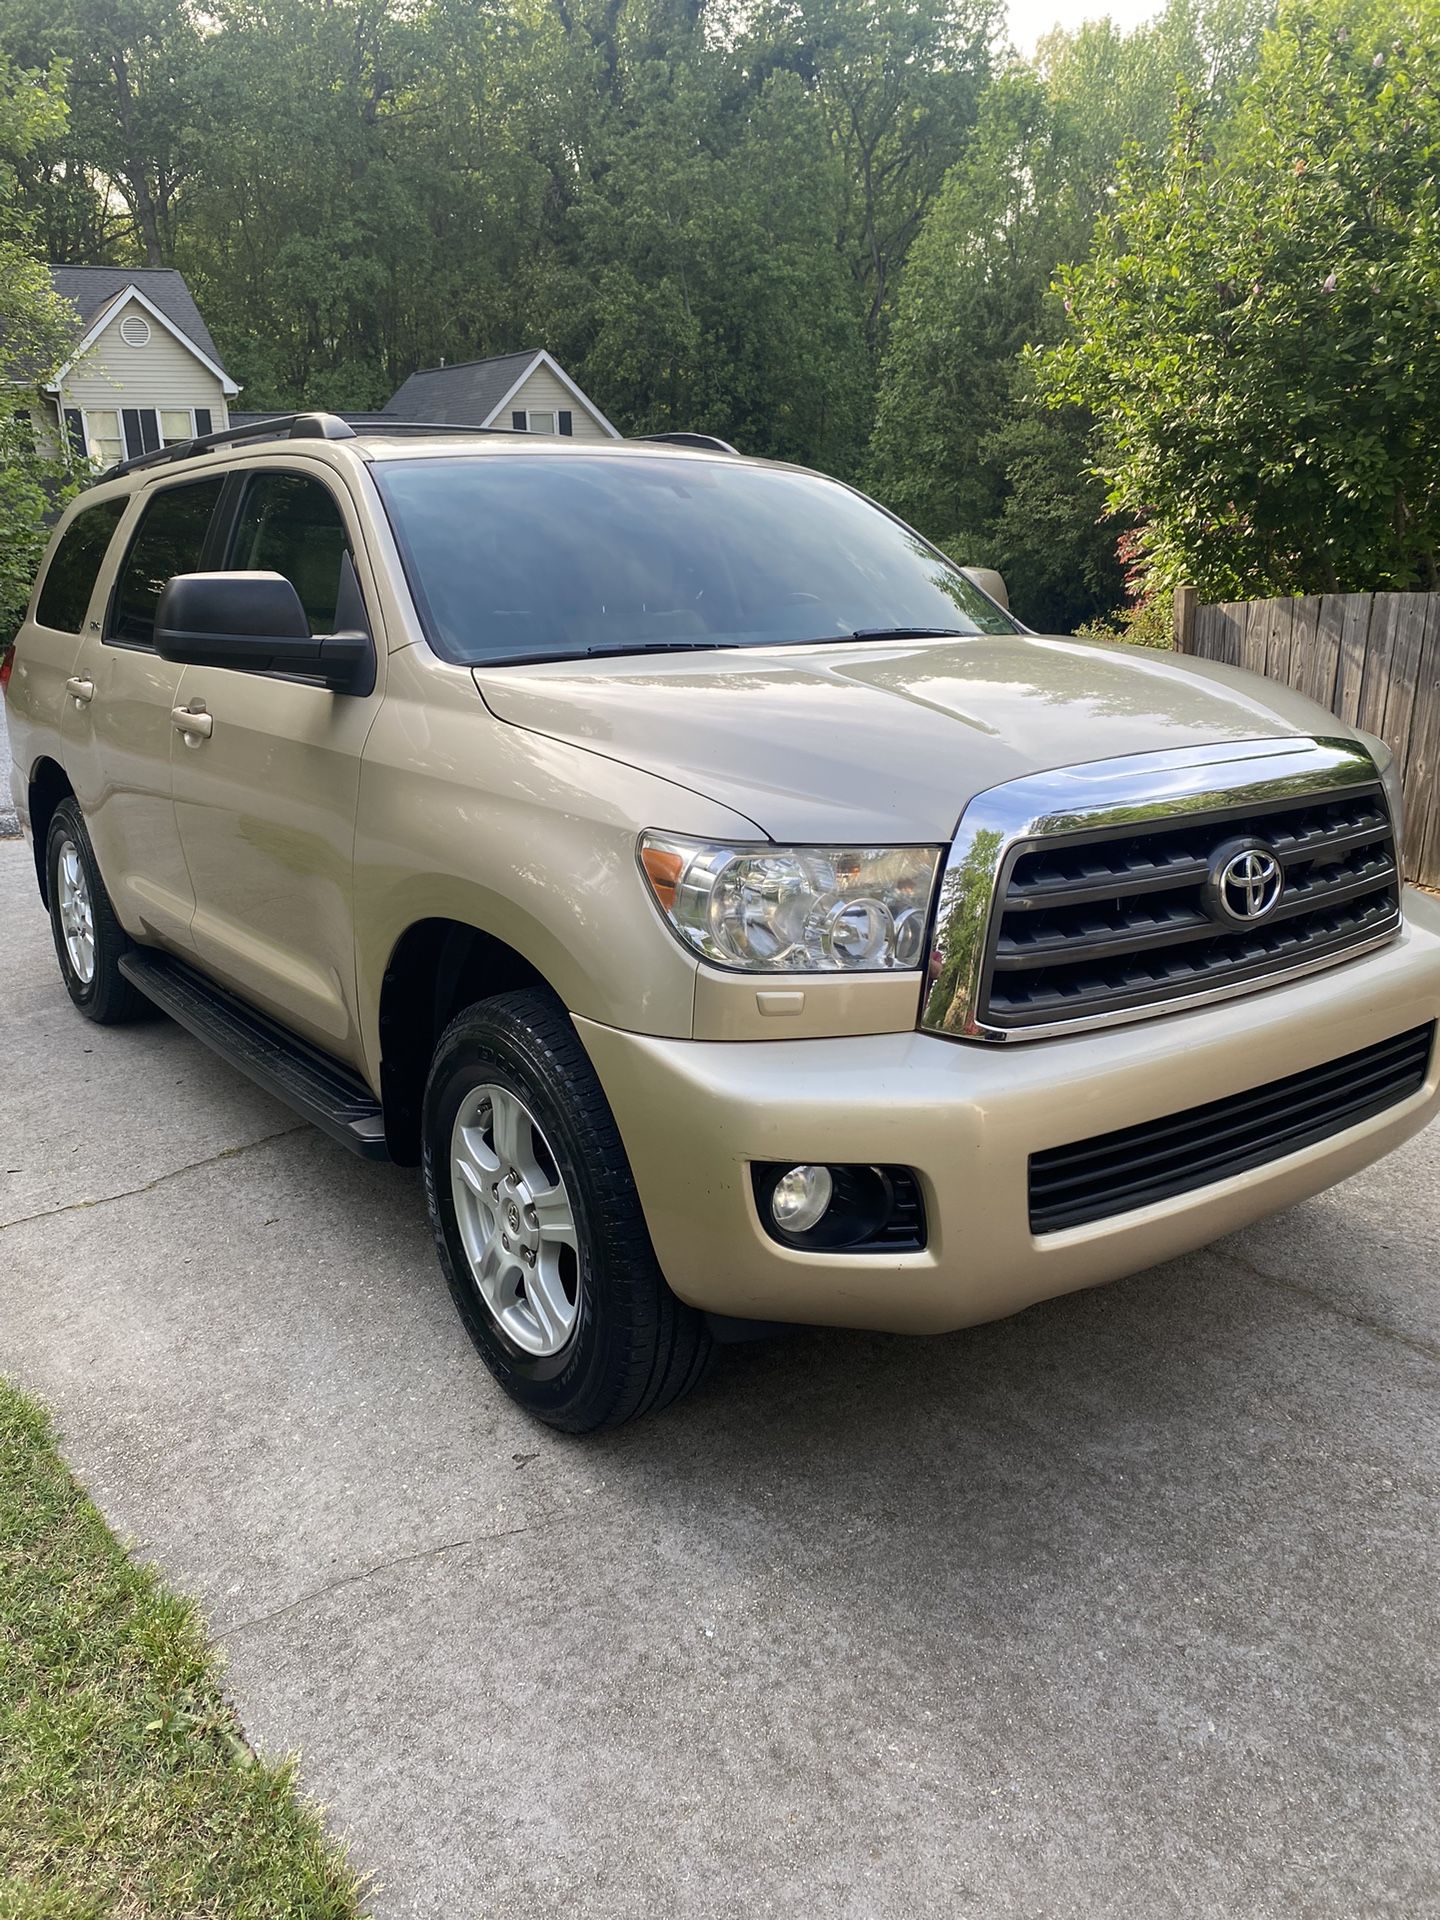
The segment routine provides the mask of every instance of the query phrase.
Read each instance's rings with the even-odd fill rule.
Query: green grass
[[[267,1765],[253,1756],[221,1691],[216,1664],[193,1605],[167,1592],[150,1569],[134,1565],[64,1467],[44,1412],[0,1381],[0,1920],[321,1920],[349,1920],[360,1912],[357,1880],[296,1791],[292,1767]]]

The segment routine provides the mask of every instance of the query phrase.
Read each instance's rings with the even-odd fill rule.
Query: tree
[[[874,347],[881,342],[893,282],[949,167],[962,155],[978,113],[1000,15],[998,0],[768,0],[756,16],[748,54],[758,76],[783,66],[798,74],[814,92],[843,170],[844,191],[836,240],[864,297],[867,336]]]
[[[1084,474],[1085,421],[1047,416],[1034,405],[1020,352],[1049,329],[1045,300],[1055,264],[1084,246],[1104,182],[1099,170],[1077,164],[1072,126],[1035,75],[1018,69],[991,85],[969,155],[951,174],[913,249],[899,294],[871,446],[870,481],[880,496],[963,562],[995,565],[1006,573],[1018,609],[1032,624],[1064,631],[1114,604],[1122,586],[1113,528],[1104,527],[1104,490]]]
[[[709,63],[655,61],[631,76],[626,127],[611,140],[605,172],[574,209],[583,285],[594,290],[576,308],[581,381],[631,430],[697,429],[736,439],[748,451],[852,470],[859,450],[869,393],[859,302],[829,235],[841,186],[820,118],[793,74],[773,74],[756,96]]]
[[[1198,100],[1183,104],[1162,164],[1131,157],[1090,259],[1060,275],[1070,336],[1036,363],[1050,400],[1090,408],[1097,422],[1096,458],[1112,509],[1140,516],[1150,575],[1161,588],[1189,580],[1209,597],[1440,585],[1440,484],[1433,451],[1440,409],[1440,111],[1440,38],[1432,9],[1423,22],[1334,0],[1303,6],[1288,0],[1262,44],[1260,68],[1228,125]]]
[[[35,67],[64,62],[68,111],[63,124],[31,152],[28,187],[52,259],[91,262],[126,252],[149,266],[171,265],[176,242],[179,201],[193,169],[197,131],[191,82],[204,42],[185,0],[7,0],[0,18],[0,46]]]
[[[33,231],[17,203],[15,166],[25,161],[38,143],[59,133],[64,112],[56,75],[16,68],[0,57],[0,389],[8,389],[8,403],[0,417],[0,639],[8,638],[22,617],[34,573],[48,536],[47,516],[69,479],[62,466],[37,452],[31,407],[38,404],[37,384],[59,363],[75,317],[54,294],[46,267],[35,258]]]

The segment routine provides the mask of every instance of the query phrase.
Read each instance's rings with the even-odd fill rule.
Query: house
[[[407,421],[503,428],[593,440],[621,437],[618,431],[546,350],[533,349],[480,360],[422,369],[412,374],[385,405],[382,414]]]
[[[172,269],[75,266],[51,267],[54,290],[76,310],[76,334],[67,360],[40,389],[52,409],[36,421],[40,439],[52,447],[63,445],[103,466],[229,425],[228,401],[241,391],[222,366],[215,344],[181,275]]]

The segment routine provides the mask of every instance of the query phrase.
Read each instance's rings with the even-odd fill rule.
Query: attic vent
[[[122,339],[126,344],[134,348],[144,347],[151,339],[151,329],[148,321],[142,315],[132,314],[122,320],[119,331]]]

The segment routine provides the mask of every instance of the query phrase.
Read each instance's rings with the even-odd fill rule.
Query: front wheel
[[[498,995],[459,1014],[440,1039],[427,1082],[423,1123],[423,1170],[431,1220],[443,1269],[460,1315],[495,1378],[517,1403],[554,1427],[576,1432],[597,1430],[664,1406],[688,1391],[704,1373],[712,1344],[702,1316],[673,1295],[660,1272],[613,1115],[566,1012],[549,994],[528,990]]]

